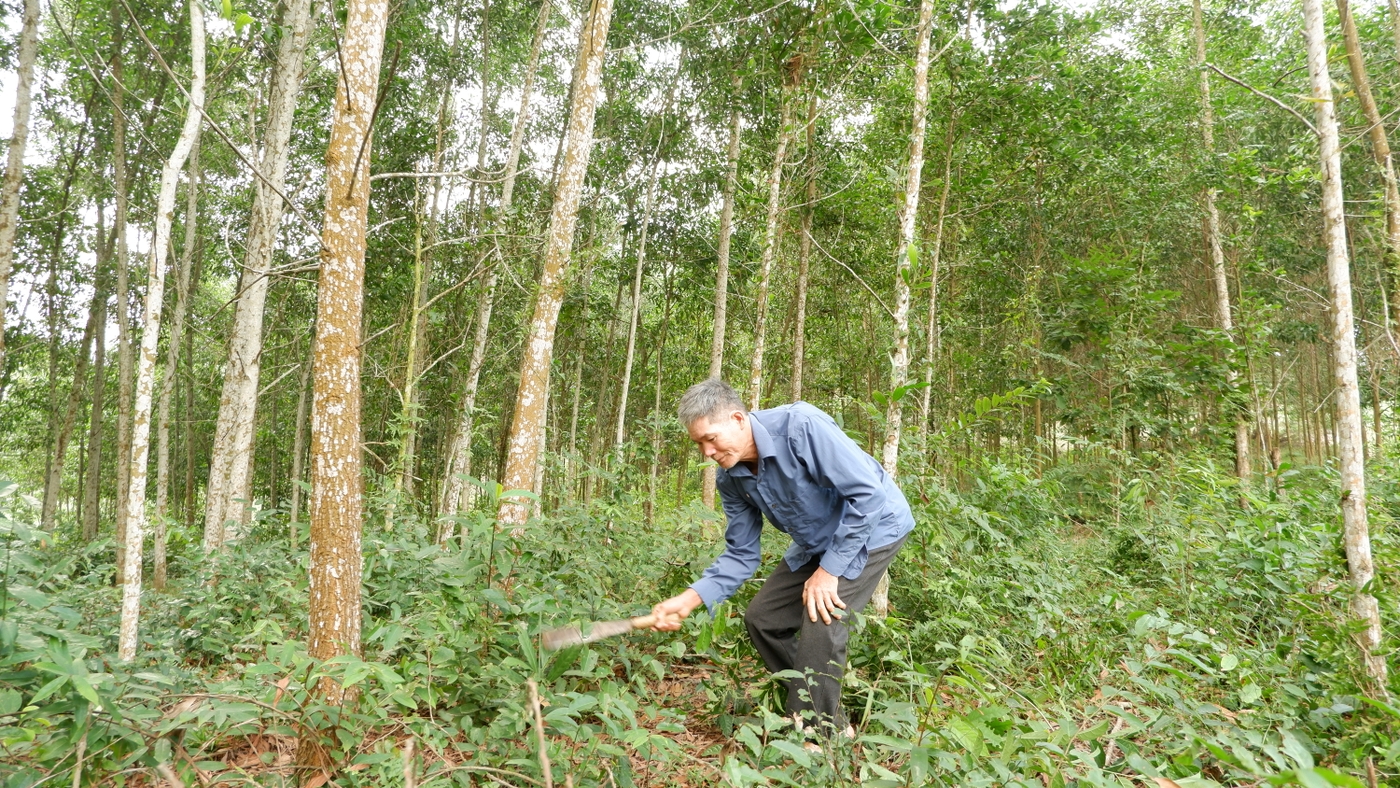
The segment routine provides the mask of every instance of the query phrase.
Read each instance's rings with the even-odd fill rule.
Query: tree
[[[170,431],[171,407],[178,375],[180,354],[184,337],[184,327],[189,305],[192,267],[197,244],[199,187],[201,178],[199,132],[197,128],[189,159],[183,248],[176,269],[176,298],[167,340],[166,355],[157,410],[157,471],[156,516],[153,550],[152,578],[154,587],[159,591],[165,587],[167,579],[167,523],[169,516],[170,469]]]
[[[588,17],[580,29],[579,48],[574,73],[568,122],[533,315],[529,324],[509,438],[502,484],[508,490],[533,490],[538,461],[540,439],[546,415],[545,407],[554,342],[583,185],[592,146],[594,120],[613,5],[612,0],[593,0]],[[529,504],[513,498],[504,498],[497,513],[501,523],[518,526],[528,518]]]
[[[478,296],[471,354],[460,417],[447,458],[439,510],[441,517],[457,514],[466,500],[468,489],[462,477],[471,475],[473,426],[481,371],[485,360],[492,312],[501,263],[499,245],[496,245]],[[519,172],[519,164],[534,85],[537,75],[543,42],[552,10],[552,0],[544,0],[539,12],[522,91],[521,104],[513,125],[500,202],[498,228],[503,232],[512,209],[515,183]],[[444,539],[450,534],[444,527],[440,533]]]
[[[24,0],[16,73],[16,88],[12,130],[7,149],[6,167],[0,182],[0,370],[5,369],[5,311],[8,301],[9,283],[14,257],[14,250],[20,200],[20,189],[23,179],[24,159],[29,133],[33,80],[38,51],[40,0]]]
[[[730,110],[726,173],[723,187],[716,264],[716,275],[709,377],[722,378],[726,332],[730,253],[732,240],[735,194],[740,153],[742,118],[737,105]],[[716,467],[712,464],[705,467],[702,485],[702,499],[705,507],[713,509],[716,491]],[[739,83],[736,75],[734,88],[737,95]]]
[[[1385,266],[1394,280],[1392,284],[1391,309],[1393,322],[1400,322],[1400,191],[1385,122],[1372,92],[1355,22],[1348,0],[1336,0],[1353,87],[1366,119],[1373,157],[1382,177],[1386,225],[1386,241]]]
[[[370,186],[371,143],[384,41],[389,11],[387,0],[349,0],[339,49],[343,65],[339,72],[326,161],[327,182],[317,299],[312,401],[309,596],[309,653],[320,660],[360,652],[361,596],[362,463],[360,343],[364,294],[364,269]],[[333,704],[342,701],[346,689],[327,678],[319,685],[319,692]]]
[[[1348,245],[1346,232],[1339,135],[1328,65],[1328,48],[1321,0],[1303,0],[1304,29],[1316,127],[1320,143],[1323,233],[1326,245],[1327,275],[1332,316],[1332,368],[1336,394],[1337,431],[1345,550],[1354,592],[1351,603],[1353,615],[1367,626],[1355,635],[1366,662],[1367,671],[1381,696],[1386,693],[1387,668],[1384,655],[1377,653],[1381,643],[1381,625],[1377,600],[1366,590],[1375,575],[1368,529],[1364,467],[1364,435],[1361,417]]]
[[[224,543],[227,523],[241,520],[249,493],[249,479],[261,366],[263,321],[278,228],[284,211],[286,171],[310,25],[311,0],[289,0],[282,19],[283,30],[269,88],[268,111],[237,298],[210,463],[203,544],[205,551],[216,550]]]
[[[127,505],[128,521],[125,536],[122,607],[118,654],[122,661],[135,659],[142,586],[142,551],[146,527],[145,506],[151,412],[164,289],[165,263],[170,244],[172,220],[179,177],[193,146],[202,120],[205,86],[205,47],[203,13],[198,0],[189,0],[191,66],[192,70],[185,119],[174,148],[163,168],[157,201],[139,358],[135,382],[135,397],[132,407],[132,430]]]
[[[1229,286],[1221,237],[1219,212],[1216,204],[1217,191],[1213,185],[1207,187],[1204,194],[1206,229],[1216,301],[1217,320],[1221,331],[1233,341],[1234,323],[1231,310]],[[1193,0],[1193,24],[1202,108],[1201,124],[1204,147],[1208,156],[1214,156],[1214,117],[1210,93],[1209,76],[1205,69],[1206,58],[1206,45],[1201,0]],[[1235,468],[1237,477],[1243,480],[1249,478],[1251,471],[1249,425],[1247,414],[1243,408],[1237,408],[1234,419],[1235,441]],[[1237,388],[1237,374],[1231,365],[1226,372],[1226,384],[1232,391]]]
[[[914,242],[917,224],[928,107],[928,77],[933,5],[932,0],[921,0],[915,60],[913,117],[908,146],[909,152],[902,203],[899,213],[899,233],[895,255],[895,346],[891,361],[891,391],[886,413],[886,426],[882,456],[883,469],[892,478],[897,478],[902,419],[903,390],[907,382],[909,361],[909,327],[908,316],[911,297],[911,263],[915,259]],[[888,575],[883,575],[870,602],[874,615],[883,616],[888,613]]]
[[[792,135],[791,120],[794,93],[805,65],[802,55],[795,55],[784,64],[777,135],[772,166],[767,179],[767,199],[766,220],[759,265],[754,328],[754,346],[751,360],[748,390],[749,409],[755,410],[760,407],[768,324],[769,290],[776,250],[781,212],[782,176]]]
[[[919,200],[922,186],[923,149],[927,123],[928,93],[928,77],[933,5],[932,0],[921,0],[914,74],[914,100],[905,183],[899,215],[899,232],[895,255],[895,345],[891,363],[891,393],[886,414],[886,427],[881,462],[887,474],[897,479],[902,420],[903,388],[907,384],[909,360],[909,320],[911,264],[916,255],[914,242],[917,224]]]

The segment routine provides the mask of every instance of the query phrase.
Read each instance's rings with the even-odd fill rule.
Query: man
[[[752,641],[770,671],[798,670],[807,678],[787,682],[787,711],[797,722],[818,721],[825,732],[847,728],[841,709],[841,682],[847,655],[848,627],[842,615],[859,611],[868,603],[882,575],[915,526],[906,498],[876,460],[859,448],[826,413],[804,402],[748,413],[734,389],[715,377],[687,389],[678,406],[679,419],[705,455],[719,465],[716,476],[726,518],[726,549],[689,589],[654,606],[658,630],[674,630],[702,602],[712,611],[754,574],[761,560],[760,539],[763,518],[793,538],[792,546],[745,611],[745,622]]]

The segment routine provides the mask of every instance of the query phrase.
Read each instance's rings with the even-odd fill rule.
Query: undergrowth
[[[1359,786],[1400,780],[1400,711],[1365,681],[1345,611],[1349,594],[1332,474],[1324,469],[1286,469],[1246,490],[1205,459],[1148,468],[1125,457],[1110,471],[1066,463],[1038,474],[1032,461],[964,467],[956,484],[924,483],[916,507],[919,527],[894,566],[891,618],[863,620],[853,644],[845,698],[858,734],[811,754],[779,715],[780,693],[747,644],[739,611],[759,586],[752,581],[714,617],[698,613],[677,636],[637,635],[547,655],[535,635],[563,623],[635,615],[686,584],[717,551],[721,522],[695,504],[662,514],[649,526],[639,505],[598,502],[555,510],[516,540],[492,532],[489,501],[456,522],[445,549],[435,544],[439,525],[379,498],[365,537],[365,654],[317,663],[305,651],[307,553],[282,515],[262,516],[249,536],[211,559],[175,524],[172,584],[145,598],[142,653],[132,665],[115,661],[118,601],[109,542],[81,544],[72,528],[46,534],[30,527],[33,503],[11,484],[1,490],[4,588],[0,595],[0,773],[5,785],[292,784],[421,785],[544,785],[534,713],[541,716],[554,784],[597,785],[1129,786],[1159,776],[1183,786],[1286,784]],[[1400,500],[1394,479],[1372,481],[1372,538],[1382,571],[1400,558],[1393,522]],[[349,702],[328,706],[309,690],[325,675],[355,689]],[[1386,621],[1397,617],[1396,580],[1383,572],[1373,585]],[[771,533],[765,546],[769,567],[785,547]],[[297,747],[327,768],[300,771]],[[529,681],[539,685],[540,706],[530,703]]]

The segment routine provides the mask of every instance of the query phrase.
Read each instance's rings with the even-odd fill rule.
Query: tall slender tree
[[[217,550],[224,542],[227,523],[240,521],[248,498],[262,353],[264,316],[270,281],[269,272],[276,246],[278,228],[285,209],[283,194],[296,106],[304,69],[305,53],[310,30],[311,0],[288,0],[282,19],[283,30],[270,82],[268,108],[248,230],[210,462],[203,543],[205,551]]]
[[[709,376],[718,379],[723,373],[726,332],[730,258],[737,177],[741,148],[742,116],[737,105],[739,81],[736,75],[734,82],[735,106],[731,108],[729,120],[729,137],[716,258],[716,278]],[[716,465],[709,464],[705,467],[702,482],[702,501],[707,508],[714,509],[716,489]]]
[[[167,524],[169,515],[171,460],[171,406],[179,370],[179,363],[190,296],[191,274],[198,237],[198,205],[201,179],[199,133],[197,129],[189,158],[183,247],[175,270],[176,284],[176,297],[167,338],[166,354],[157,409],[157,472],[156,507],[153,540],[152,583],[157,590],[163,590],[167,580]]]
[[[134,660],[137,646],[142,578],[142,551],[146,526],[146,486],[152,401],[164,289],[165,263],[170,244],[172,219],[179,177],[193,146],[201,123],[205,89],[205,41],[203,15],[199,0],[189,0],[191,75],[185,119],[173,150],[163,167],[157,200],[144,310],[144,316],[132,414],[132,431],[128,490],[125,562],[118,654],[122,661]]]
[[[509,433],[503,483],[507,490],[532,490],[538,467],[539,437],[543,427],[554,340],[576,225],[582,189],[592,148],[594,120],[613,7],[612,0],[593,0],[588,17],[581,27],[578,54],[574,70],[570,112],[533,315],[529,324],[511,428]],[[498,514],[501,523],[519,527],[528,517],[530,503],[513,498],[502,500]]]
[[[1352,289],[1345,219],[1339,135],[1328,63],[1328,48],[1321,0],[1303,0],[1304,29],[1316,127],[1320,142],[1320,160],[1322,179],[1322,216],[1332,321],[1332,368],[1336,395],[1335,406],[1345,550],[1354,591],[1351,604],[1353,615],[1366,626],[1355,634],[1377,693],[1386,695],[1387,668],[1384,654],[1379,654],[1382,630],[1377,600],[1367,589],[1375,574],[1369,535],[1364,468],[1364,430],[1361,419]]]
[[[1400,192],[1385,120],[1373,95],[1356,25],[1348,0],[1336,0],[1354,92],[1361,106],[1368,128],[1372,154],[1382,178],[1386,225],[1386,241],[1385,268],[1392,279],[1392,293],[1390,297],[1391,322],[1400,322]]]
[[[438,514],[445,516],[456,514],[468,500],[469,488],[462,477],[472,474],[472,457],[471,446],[481,371],[485,361],[491,320],[502,257],[498,240],[493,243],[494,251],[478,295],[471,353],[460,416],[448,454]],[[503,233],[511,214],[515,185],[543,43],[552,12],[552,0],[544,0],[539,11],[521,97],[521,103],[513,125],[500,201],[497,239]],[[448,529],[441,529],[440,535],[449,536]]]
[[[801,213],[797,276],[795,292],[792,371],[791,376],[791,398],[795,401],[802,400],[805,365],[807,304],[810,274],[810,260],[813,241],[812,235],[817,195],[818,165],[818,151],[816,143],[816,128],[819,104],[816,84],[809,86],[810,92],[805,130],[806,180],[805,199]]]
[[[909,309],[911,297],[912,262],[915,258],[915,239],[921,190],[928,103],[928,78],[932,24],[933,0],[921,0],[914,70],[913,109],[904,192],[899,213],[899,233],[895,254],[895,345],[891,360],[891,393],[886,413],[886,430],[883,443],[882,464],[890,478],[897,478],[902,422],[904,388],[908,378],[909,356]],[[871,600],[872,612],[879,617],[888,613],[888,575],[883,575]]]
[[[1206,233],[1211,264],[1212,280],[1215,288],[1217,320],[1221,330],[1233,341],[1234,326],[1221,232],[1219,212],[1216,204],[1217,190],[1214,185],[1208,185],[1204,193]],[[1193,25],[1202,109],[1202,135],[1207,156],[1214,156],[1214,116],[1210,92],[1209,77],[1206,71],[1206,43],[1201,0],[1193,0]],[[1246,409],[1237,405],[1234,413],[1235,455],[1236,475],[1243,480],[1251,475],[1250,428]],[[1238,376],[1232,363],[1226,370],[1226,384],[1232,391],[1238,387]]]
[[[783,65],[782,84],[778,129],[772,166],[767,179],[767,200],[766,219],[758,272],[759,280],[755,297],[754,346],[751,360],[748,390],[749,409],[760,408],[767,336],[770,281],[777,251],[779,227],[782,214],[782,176],[793,133],[791,120],[795,91],[805,67],[804,56],[800,54],[792,57]]]
[[[40,0],[24,0],[18,51],[12,130],[7,149],[6,167],[0,182],[0,370],[4,369],[6,348],[4,335],[6,306],[8,302],[9,283],[13,265],[21,186],[23,180],[24,160],[29,132],[34,75],[38,54]]]

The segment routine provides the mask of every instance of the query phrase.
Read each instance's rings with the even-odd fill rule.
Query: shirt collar
[[[751,411],[748,420],[751,428],[760,465],[764,458],[776,457],[776,449],[771,435],[767,429]],[[730,468],[725,470],[729,476],[757,476],[743,463],[737,463]]]
[[[748,414],[757,452],[760,458],[773,457],[777,454],[775,445],[770,433],[757,417],[755,413]]]

